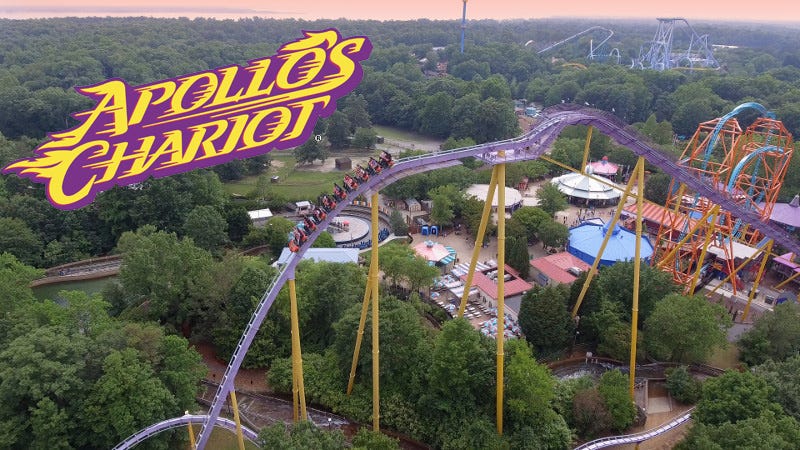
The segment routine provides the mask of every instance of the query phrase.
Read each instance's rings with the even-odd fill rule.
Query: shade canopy
[[[450,252],[444,245],[436,243],[432,241],[423,241],[413,247],[416,254],[426,259],[427,261],[437,263],[450,256]]]
[[[609,200],[619,198],[624,190],[621,187],[609,182],[612,186],[602,183],[584,175],[577,173],[568,173],[568,174],[553,178],[552,181],[563,194],[570,196],[590,200]]]
[[[591,173],[607,176],[611,176],[615,175],[618,171],[619,167],[618,165],[609,161],[607,156],[603,156],[602,160],[593,162],[588,164],[588,168]]]
[[[795,195],[791,202],[787,203],[775,203],[770,216],[770,220],[792,227],[800,227],[800,195]],[[763,202],[760,206],[763,207]]]

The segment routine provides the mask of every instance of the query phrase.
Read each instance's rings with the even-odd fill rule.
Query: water
[[[117,279],[116,275],[104,278],[88,280],[68,281],[57,283],[39,286],[32,288],[34,294],[37,298],[42,300],[47,299],[55,299],[59,291],[66,290],[71,291],[73,290],[86,292],[89,295],[102,292],[103,288],[110,283]]]

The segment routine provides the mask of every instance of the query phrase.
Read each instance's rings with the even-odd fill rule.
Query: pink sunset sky
[[[0,17],[19,18],[65,16],[120,15],[176,16],[230,18],[259,16],[263,17],[312,19],[345,17],[352,19],[402,20],[421,18],[453,20],[461,19],[462,0],[292,0],[288,1],[258,0],[114,0],[110,1],[86,0],[0,0]],[[647,0],[563,1],[541,0],[469,0],[467,7],[467,19],[522,19],[556,17],[632,18],[680,17],[695,19],[800,22],[800,9],[795,0],[773,0],[766,3],[767,7],[755,1],[729,0]]]

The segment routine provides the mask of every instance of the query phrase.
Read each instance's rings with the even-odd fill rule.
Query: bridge
[[[463,158],[474,157],[491,166],[536,159],[543,156],[564,128],[571,125],[583,125],[592,126],[682,183],[747,223],[761,230],[768,238],[779,242],[790,251],[800,254],[800,243],[783,229],[773,224],[762,222],[754,212],[743,207],[727,194],[719,191],[713,186],[690,174],[678,164],[677,157],[660,149],[637,131],[610,113],[574,105],[559,105],[542,111],[541,119],[526,133],[515,138],[430,154],[414,156],[398,160],[393,167],[385,169],[359,185],[347,198],[353,198],[375,192],[388,185],[405,177],[437,169],[458,165]],[[219,416],[226,399],[232,391],[234,379],[259,329],[282,287],[290,280],[293,284],[295,270],[304,253],[333,219],[347,207],[347,201],[341,201],[337,205],[308,237],[308,239],[281,269],[263,295],[243,333],[213,399],[208,415],[202,417],[202,427],[196,448],[201,449],[205,447],[214,425],[219,423]],[[149,426],[114,447],[120,450],[127,449],[149,436],[164,431],[166,421]],[[183,420],[182,424],[189,423],[184,417],[169,420]]]

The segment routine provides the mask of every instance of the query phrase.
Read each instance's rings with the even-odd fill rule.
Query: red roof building
[[[516,318],[519,311],[522,295],[532,288],[533,286],[521,278],[518,272],[506,264],[505,269],[506,279],[504,285],[504,292],[506,311],[510,316]],[[497,267],[482,271],[476,271],[473,277],[472,286],[478,287],[479,295],[483,295],[489,302],[490,306],[497,307],[498,293],[497,282],[498,272]],[[466,282],[467,275],[459,277]]]
[[[590,269],[590,265],[587,264],[579,258],[567,252],[562,252],[531,260],[530,262],[532,269],[531,277],[539,284],[543,286],[560,283],[567,284],[574,282],[581,273]]]

